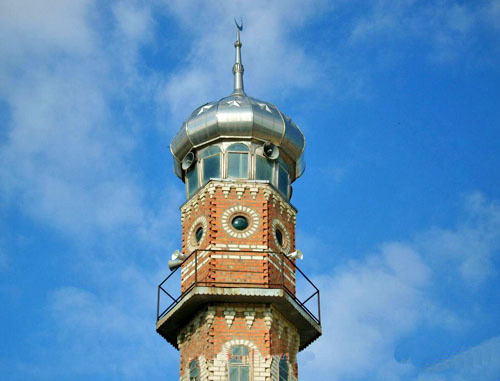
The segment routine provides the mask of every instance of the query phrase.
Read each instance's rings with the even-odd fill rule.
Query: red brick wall
[[[187,324],[181,335],[180,356],[181,354],[180,371],[182,376],[186,371],[191,360],[203,356],[208,362],[209,367],[215,357],[220,353],[227,342],[241,339],[249,341],[256,346],[259,353],[266,360],[270,360],[271,356],[276,355],[280,356],[285,355],[289,358],[291,369],[297,378],[297,367],[296,356],[298,345],[294,339],[297,334],[293,329],[291,324],[269,305],[218,304],[212,307],[216,310],[214,321],[208,322],[205,318],[205,312],[203,312],[192,321]],[[256,312],[254,319],[249,329],[245,314],[250,309]],[[227,310],[234,311],[235,315],[230,326],[228,326],[225,314]],[[272,317],[272,321],[266,320],[265,314]],[[191,332],[185,335],[185,331]]]
[[[295,250],[295,212],[289,204],[279,196],[277,192],[268,185],[261,184],[257,191],[251,192],[250,188],[256,185],[251,184],[230,187],[226,184],[213,186],[211,196],[208,188],[213,182],[208,184],[191,200],[181,208],[183,217],[182,241],[183,252],[188,255],[191,251],[187,240],[194,242],[189,234],[195,221],[201,216],[205,216],[207,223],[207,232],[200,244],[198,249],[217,246],[221,249],[220,245],[233,245],[233,251],[224,251],[211,254],[238,256],[243,258],[212,258],[205,264],[202,252],[198,251],[197,281],[237,282],[267,284],[276,284],[282,282],[281,270],[282,266],[280,258],[264,253],[265,260],[248,259],[248,256],[263,255],[255,252],[259,250],[271,250],[279,253],[279,249],[275,242],[272,230],[272,223],[273,219],[279,219],[288,233],[289,241],[289,252]],[[247,237],[241,238],[231,236],[223,227],[223,215],[226,210],[235,206],[241,206],[252,209],[257,215],[259,220],[254,233]],[[194,266],[194,254],[183,266],[182,290],[186,289],[195,281],[195,275],[187,269]],[[294,272],[291,266],[285,266],[285,283],[288,289],[295,293]],[[244,252],[238,252],[234,250],[249,250]]]

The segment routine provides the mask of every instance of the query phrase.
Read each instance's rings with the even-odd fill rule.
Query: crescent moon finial
[[[240,19],[240,23],[239,25],[237,21],[235,17],[234,19],[235,23],[239,31],[242,31],[243,29],[243,22],[241,16]]]

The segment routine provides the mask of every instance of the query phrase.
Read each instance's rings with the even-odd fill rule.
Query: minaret
[[[291,185],[304,171],[304,157],[305,139],[299,128],[273,104],[249,97],[244,93],[240,33],[242,26],[237,24],[237,30],[233,93],[228,97],[202,105],[191,114],[171,142],[175,174],[185,182],[187,200],[181,207],[182,251],[175,251],[169,264],[172,273],[158,286],[157,332],[180,351],[180,380],[278,381],[298,379],[297,353],[321,335],[319,307],[319,291],[296,265],[303,253],[295,248],[295,225],[297,210],[290,202],[292,191]]]

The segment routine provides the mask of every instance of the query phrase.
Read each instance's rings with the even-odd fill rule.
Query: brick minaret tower
[[[298,127],[273,104],[249,97],[244,93],[240,35],[242,27],[237,24],[236,57],[233,69],[234,90],[231,96],[205,104],[194,111],[171,142],[175,173],[186,183],[187,200],[181,207],[182,237],[182,252],[176,251],[169,263],[172,273],[158,287],[157,332],[180,351],[180,380],[278,381],[298,379],[297,353],[321,335],[319,312],[319,291],[300,270],[296,263],[303,255],[295,246],[295,224],[297,211],[291,203],[291,183],[303,173],[305,139]],[[180,285],[180,290],[171,291]]]

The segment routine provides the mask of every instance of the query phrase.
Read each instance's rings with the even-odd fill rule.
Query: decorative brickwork
[[[237,238],[247,238],[253,235],[257,230],[259,225],[260,219],[258,213],[254,210],[248,207],[240,205],[238,205],[225,209],[222,215],[221,223],[224,231],[232,237]],[[232,217],[238,215],[243,215],[250,220],[250,224],[248,228],[241,232],[232,227],[231,224]]]
[[[234,345],[242,345],[249,348],[250,373],[252,381],[272,381],[277,380],[277,371],[273,371],[274,363],[284,357],[288,359],[290,371],[290,380],[296,379],[297,375],[296,355],[298,350],[299,335],[297,329],[272,306],[266,305],[218,304],[205,307],[179,332],[178,340],[181,357],[181,380],[189,380],[189,365],[193,359],[197,359],[200,367],[200,380],[229,380],[228,374],[229,366],[229,350]]]
[[[192,223],[186,238],[186,245],[190,253],[191,252],[199,248],[203,243],[208,234],[208,223],[207,218],[203,215],[198,216]],[[197,241],[196,236],[196,232],[198,228],[202,228],[202,235],[199,241]]]
[[[270,225],[275,218],[281,221],[290,235],[291,250],[294,251],[295,239],[294,233],[295,229],[296,211],[292,205],[287,201],[270,185],[266,183],[247,181],[222,182],[212,180],[201,189],[181,207],[181,219],[183,227],[183,252],[188,254],[190,250],[186,246],[189,232],[196,219],[201,215],[206,216],[209,223],[209,241],[205,244],[224,243],[229,244],[234,243],[238,244],[243,243],[258,245],[265,245],[275,250],[280,249],[270,240],[271,234]],[[222,219],[224,211],[235,207],[241,207],[250,212],[253,218],[262,219],[262,224],[260,224],[253,239],[241,239],[246,237],[231,236],[222,226],[223,222],[228,223]]]
[[[245,357],[237,371],[249,372],[250,381],[278,381],[280,365],[288,369],[288,380],[298,380],[297,354],[302,343],[297,323],[289,321],[281,312],[275,296],[265,296],[261,291],[285,290],[289,293],[282,294],[280,303],[290,303],[288,294],[294,296],[296,276],[294,262],[284,256],[295,250],[295,232],[296,210],[274,187],[265,182],[236,180],[231,182],[211,180],[181,207],[183,253],[188,257],[181,265],[181,292],[187,294],[198,292],[202,296],[199,306],[195,304],[171,313],[183,316],[182,320],[172,319],[174,326],[168,328],[177,339],[177,346],[181,355],[180,369],[181,380],[189,380],[189,365],[194,359],[198,363],[200,380],[228,381],[230,368],[235,366],[230,361],[233,346],[241,346],[234,351],[244,351]],[[240,231],[232,224],[233,218],[243,216],[245,221]],[[170,323],[168,314],[159,325],[159,330]],[[227,302],[227,296],[216,299],[217,295],[230,295],[231,303]],[[294,305],[295,309],[302,307]]]
[[[287,264],[282,264],[279,253],[293,251],[295,247],[295,209],[269,184],[249,181],[231,183],[219,181],[211,181],[181,207],[183,230],[183,252],[188,255],[196,249],[209,249],[209,251],[198,251],[196,256],[185,262],[182,267],[182,289],[186,290],[195,282],[237,282],[242,283],[243,280],[249,284],[276,284],[282,282],[281,267],[286,266],[284,278],[290,290],[295,291],[295,273]],[[249,227],[241,232],[230,226],[231,217],[240,214],[249,219]],[[198,226],[203,226],[203,237],[196,246],[193,238]],[[276,240],[276,227],[280,228],[284,236],[283,247]],[[239,251],[231,255],[230,251]],[[245,273],[237,273],[244,269]],[[255,252],[261,252],[259,256]],[[264,251],[274,251],[270,253]]]

